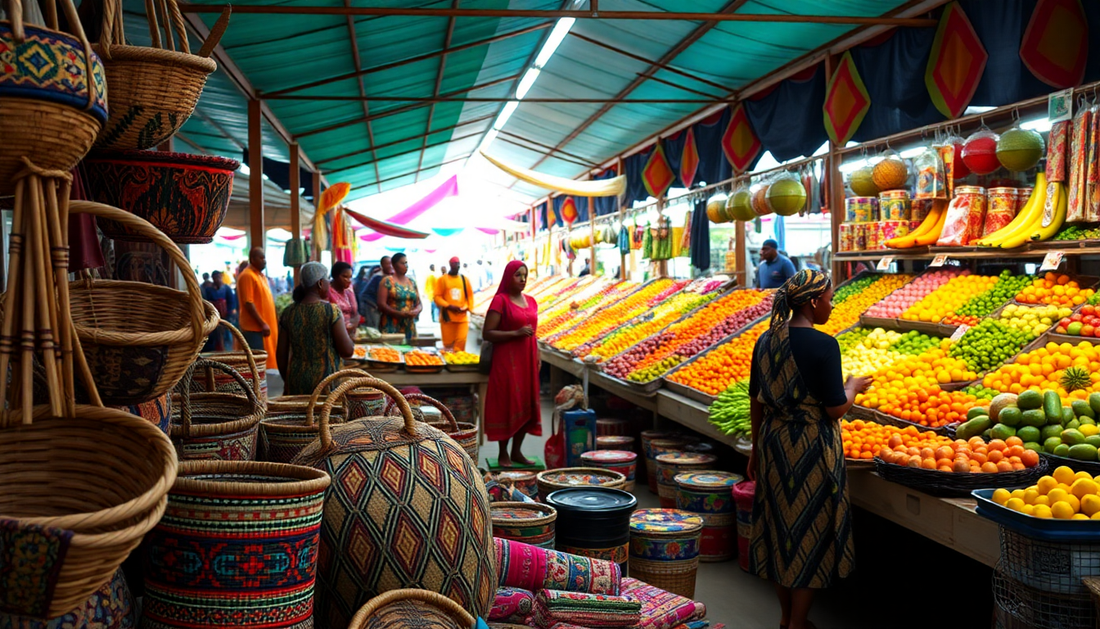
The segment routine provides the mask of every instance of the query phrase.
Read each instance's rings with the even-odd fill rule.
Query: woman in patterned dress
[[[296,395],[311,394],[321,380],[340,369],[342,358],[350,358],[354,352],[354,346],[339,309],[329,302],[330,286],[327,267],[318,262],[310,262],[302,265],[299,273],[301,283],[293,291],[294,303],[286,308],[279,319],[279,334],[276,357],[279,372],[284,381],[284,395]]]
[[[378,307],[381,312],[379,328],[382,333],[397,334],[404,334],[407,343],[416,335],[415,321],[423,308],[416,284],[407,276],[408,266],[406,254],[402,252],[394,255],[391,260],[395,275],[384,277],[378,289]]]
[[[752,447],[747,476],[756,481],[750,547],[750,571],[774,583],[782,610],[781,629],[812,629],[808,616],[816,590],[850,574],[854,557],[846,474],[839,420],[851,407],[856,394],[867,388],[869,378],[853,377],[843,381],[839,345],[834,338],[813,328],[829,320],[833,290],[827,273],[803,269],[776,291],[769,331],[761,335],[754,349],[750,380]]]

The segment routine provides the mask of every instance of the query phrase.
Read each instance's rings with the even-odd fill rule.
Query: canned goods
[[[914,232],[919,228],[923,221],[924,220],[909,220],[908,223],[908,233]]]
[[[854,225],[855,229],[854,232],[853,251],[865,251],[867,243],[866,237],[867,231],[867,226],[870,223],[860,223]]]
[[[969,208],[966,235],[964,242],[971,242],[982,237],[985,220],[986,198],[986,190],[978,186],[957,186],[955,197],[967,203]]]
[[[913,199],[911,202],[911,210],[910,219],[921,223],[927,217],[933,206],[933,200],[929,199]]]
[[[864,251],[873,251],[882,248],[882,243],[884,242],[881,238],[880,227],[881,223],[873,222],[871,223],[866,223],[864,227],[865,233],[865,242]]]
[[[889,220],[893,221],[902,220],[909,220],[911,213],[911,202],[909,193],[905,190],[891,190],[879,194],[879,219],[884,221]]]
[[[878,201],[873,197],[850,197],[845,199],[846,215],[845,222],[850,223],[865,223],[876,219]]]
[[[989,189],[986,212],[983,229],[983,236],[987,236],[1007,226],[1015,217],[1018,210],[1018,192],[1016,188],[1000,187]]]
[[[890,239],[907,235],[910,232],[909,221],[903,220],[883,220],[877,224],[879,228],[881,242],[884,243]]]
[[[839,226],[839,241],[838,252],[850,252],[854,251],[855,242],[854,235],[856,225],[848,223],[844,223]]]

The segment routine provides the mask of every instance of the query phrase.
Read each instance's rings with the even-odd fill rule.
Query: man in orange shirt
[[[458,257],[452,257],[449,262],[450,272],[435,279],[435,292],[433,300],[440,310],[440,321],[443,350],[456,352],[465,350],[468,331],[468,312],[473,304],[472,288],[466,278],[459,274],[460,262]]]
[[[237,287],[240,316],[240,328],[251,349],[267,351],[266,365],[269,370],[277,369],[276,357],[277,339],[277,321],[273,297],[266,277],[262,274],[266,266],[266,257],[262,248],[256,247],[250,253],[248,266],[238,274]]]

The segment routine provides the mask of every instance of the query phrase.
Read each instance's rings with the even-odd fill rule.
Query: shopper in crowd
[[[377,273],[372,274],[369,282],[364,291],[364,296],[365,308],[362,313],[366,320],[366,325],[371,328],[380,329],[380,310],[378,306],[377,298],[380,286],[382,281],[385,277],[393,275],[393,268],[390,256],[383,256],[380,260],[380,265]]]
[[[368,304],[374,300],[368,298],[368,294],[367,290],[371,280],[376,274],[381,275],[381,268],[378,264],[369,268],[364,266],[360,270],[360,276],[362,276],[362,282],[358,276],[353,287],[355,291],[357,299],[357,308],[362,318],[362,325],[368,325]]]
[[[212,286],[211,275],[210,273],[202,273],[202,282],[200,286],[201,291],[204,296],[204,300],[207,292]]]
[[[796,269],[788,257],[779,253],[778,244],[774,239],[766,239],[761,247],[760,254],[762,261],[757,270],[756,286],[763,289],[778,289],[790,278],[795,275]]]
[[[277,324],[273,296],[266,277],[262,274],[266,267],[266,257],[263,248],[257,247],[251,250],[247,266],[239,273],[237,283],[238,300],[240,304],[241,332],[252,350],[263,350],[267,352],[267,369],[277,369],[275,358],[278,337]]]
[[[590,259],[586,257],[584,265],[581,271],[579,272],[578,277],[583,277],[587,276],[591,274]]]
[[[449,262],[450,272],[442,275],[435,281],[434,303],[440,310],[440,324],[443,349],[447,351],[465,351],[468,332],[468,313],[473,304],[473,291],[468,278],[459,273],[460,262],[458,257],[452,257]]]
[[[485,432],[488,439],[499,443],[498,465],[510,468],[514,463],[528,465],[532,462],[521,454],[524,435],[542,435],[539,390],[539,353],[535,335],[537,327],[538,309],[534,299],[524,294],[528,275],[527,266],[521,261],[515,260],[507,264],[487,314],[483,332],[484,339],[494,344],[485,407]]]
[[[838,341],[813,327],[827,322],[832,311],[831,300],[833,291],[828,274],[805,269],[792,277],[775,293],[770,329],[759,338],[754,349],[750,377],[750,411],[753,449],[749,459],[748,477],[756,481],[749,553],[750,572],[774,583],[782,609],[781,628],[798,629],[813,627],[807,617],[817,589],[827,587],[852,572],[854,553],[845,463],[839,420],[852,406],[856,395],[868,387],[870,378],[852,377],[843,381]]]
[[[224,277],[222,271],[216,269],[211,275],[211,283],[209,288],[204,291],[203,298],[214,306],[221,318],[232,323],[237,315],[237,305],[234,291],[224,283]],[[203,351],[214,351],[221,352],[232,348],[232,337],[230,332],[222,326],[211,332]]]
[[[477,269],[476,267],[477,281],[477,290],[482,290],[491,286],[491,282],[489,274],[483,260],[480,259],[476,261]]]
[[[378,289],[377,302],[380,312],[379,331],[389,334],[404,334],[406,342],[410,342],[416,335],[415,321],[422,310],[422,305],[417,287],[414,281],[407,277],[408,269],[407,255],[402,252],[394,255],[391,260],[393,274],[382,279]]]
[[[301,282],[293,291],[293,303],[284,310],[279,320],[279,340],[276,354],[279,373],[284,377],[284,395],[302,395],[312,393],[320,381],[340,369],[342,358],[351,358],[355,349],[339,307],[329,302],[332,292],[326,267],[318,262],[309,262],[301,266],[299,273]],[[343,263],[347,268],[349,280],[351,267]]]
[[[429,266],[430,271],[424,282],[425,292],[425,296],[432,299],[435,294],[436,272],[436,268],[434,264]],[[433,299],[431,306],[431,313],[432,321],[435,322],[439,321],[439,308]]]
[[[353,269],[351,265],[341,260],[332,265],[332,276],[329,294],[329,301],[338,307],[343,316],[344,324],[350,337],[354,339],[360,320],[356,296],[352,287],[352,277]]]

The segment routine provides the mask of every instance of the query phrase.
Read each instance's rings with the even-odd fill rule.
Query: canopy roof
[[[349,181],[353,187],[349,201],[430,178],[448,164],[461,163],[474,152],[557,22],[554,15],[461,16],[355,14],[377,9],[428,9],[556,11],[575,8],[577,3],[560,0],[396,0],[362,8],[348,0],[239,0],[218,54],[221,68],[209,81],[195,114],[182,129],[182,140],[197,150],[239,158],[247,142],[247,98],[241,93],[242,78],[259,94],[284,134],[265,123],[264,155],[287,162],[286,134],[292,135],[329,181]],[[646,19],[578,19],[488,151],[505,162],[573,178],[689,116],[735,96],[736,91],[796,61],[868,24]],[[683,11],[790,16],[888,17],[940,3],[894,0],[698,0],[687,4],[673,0],[602,0],[598,13]],[[200,0],[182,7],[191,26],[200,32],[215,22],[223,0]],[[143,0],[127,0],[127,34],[134,43],[148,42]],[[534,200],[547,192],[495,172],[490,178]],[[543,102],[539,99],[567,99],[575,102]]]

